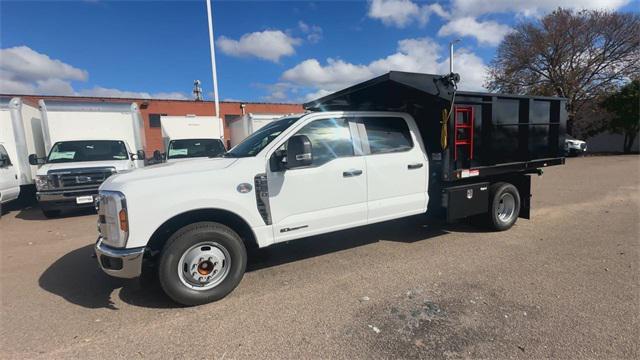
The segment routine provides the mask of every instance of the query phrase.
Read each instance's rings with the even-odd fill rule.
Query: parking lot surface
[[[96,233],[95,213],[78,213],[55,219],[44,219],[37,207],[11,211],[0,219],[1,357],[11,358],[373,358],[639,358],[640,301],[639,268],[640,259],[640,159],[637,155],[568,159],[567,165],[546,169],[544,176],[533,179],[533,220],[520,219],[512,230],[500,233],[486,232],[466,224],[430,225],[421,216],[296,241],[261,250],[251,256],[248,273],[233,294],[216,303],[190,308],[179,307],[164,296],[156,283],[114,279],[102,274],[91,255]]]

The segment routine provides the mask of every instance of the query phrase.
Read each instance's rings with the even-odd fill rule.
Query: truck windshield
[[[90,141],[65,141],[55,143],[51,150],[47,160],[48,163],[58,163],[72,162],[95,161],[122,160],[129,160],[129,154],[123,141],[107,140],[94,140]]]
[[[301,117],[290,117],[277,120],[272,122],[256,131],[237,145],[224,155],[226,157],[248,157],[256,155],[271,142],[285,130],[299,119]]]
[[[180,140],[174,140],[170,141],[167,156],[168,159],[192,158],[199,157],[218,157],[225,153],[224,143],[219,139],[182,139]]]

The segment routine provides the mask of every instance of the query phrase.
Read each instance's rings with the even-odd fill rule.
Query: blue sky
[[[469,90],[481,90],[485,70],[499,41],[517,21],[534,19],[561,5],[573,8],[603,8],[638,12],[639,0],[539,0],[534,2],[521,0],[422,2],[409,0],[374,0],[370,1],[309,2],[301,1],[217,1],[213,2],[220,98],[229,100],[299,102],[330,92],[390,70],[401,70],[440,73],[447,71],[447,42],[460,37],[456,59],[463,80],[462,87]],[[209,98],[212,88],[205,1],[72,1],[59,2],[3,1],[0,8],[0,92],[76,95],[190,98],[193,79],[201,79]]]

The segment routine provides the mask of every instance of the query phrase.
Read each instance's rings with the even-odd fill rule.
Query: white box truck
[[[29,154],[33,153],[43,157],[45,153],[43,142],[40,113],[36,107],[23,103],[21,98],[0,97],[0,204],[16,199],[21,192],[25,197],[35,193],[34,188],[34,180],[36,175],[37,167],[29,164],[28,159]]]
[[[258,113],[249,113],[244,115],[229,119],[227,124],[229,129],[231,148],[242,142],[247,137],[271,122],[287,115],[288,114]]]
[[[46,217],[57,216],[63,209],[94,206],[94,199],[102,182],[115,173],[136,169],[144,166],[145,157],[144,153],[145,143],[143,121],[136,103],[99,103],[56,101],[47,101],[41,100],[39,104],[42,118],[44,146],[47,156],[41,159],[36,153],[29,156],[29,163],[41,165],[36,174],[37,199]]]
[[[161,154],[154,152],[154,159],[169,162],[174,162],[203,157],[214,157],[221,156],[226,151],[223,140],[223,132],[219,117],[210,116],[202,116],[189,115],[185,116],[161,116],[161,126],[165,153]]]

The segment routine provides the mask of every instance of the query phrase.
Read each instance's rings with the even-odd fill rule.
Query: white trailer
[[[242,142],[247,137],[256,131],[268,124],[274,120],[281,118],[288,114],[283,114],[249,113],[236,118],[228,119],[228,125],[230,136],[231,148]]]
[[[221,125],[220,118],[213,116],[202,116],[189,115],[185,116],[161,116],[161,124],[164,147],[165,150],[164,155],[153,154],[155,158],[160,158],[168,162],[172,162],[201,157],[213,157],[221,155],[225,152],[223,140],[223,129]]]
[[[3,140],[10,156],[15,159],[14,162],[19,173],[20,186],[33,185],[37,170],[37,166],[30,165],[28,161],[28,155],[34,153],[40,156],[45,156],[45,151],[42,133],[42,122],[40,112],[36,107],[23,103],[21,98],[17,97],[13,98],[4,98],[0,99],[0,136]]]
[[[30,165],[28,161],[28,154],[33,153],[41,157],[45,155],[42,133],[42,125],[40,113],[36,107],[23,103],[21,98],[17,97],[11,98],[3,96],[0,100],[0,143],[3,160],[0,166],[0,198],[1,202],[6,202],[17,198],[20,192],[28,194],[33,192],[33,187],[37,170],[37,166]]]
[[[110,175],[123,171],[130,170],[144,166],[145,154],[144,155],[145,141],[143,121],[136,103],[103,103],[52,101],[41,100],[39,104],[42,118],[42,129],[45,150],[48,155],[43,159],[35,154],[29,156],[29,163],[42,165],[38,170],[36,178],[37,197],[43,211],[48,217],[57,215],[63,208],[92,207],[100,185]]]

